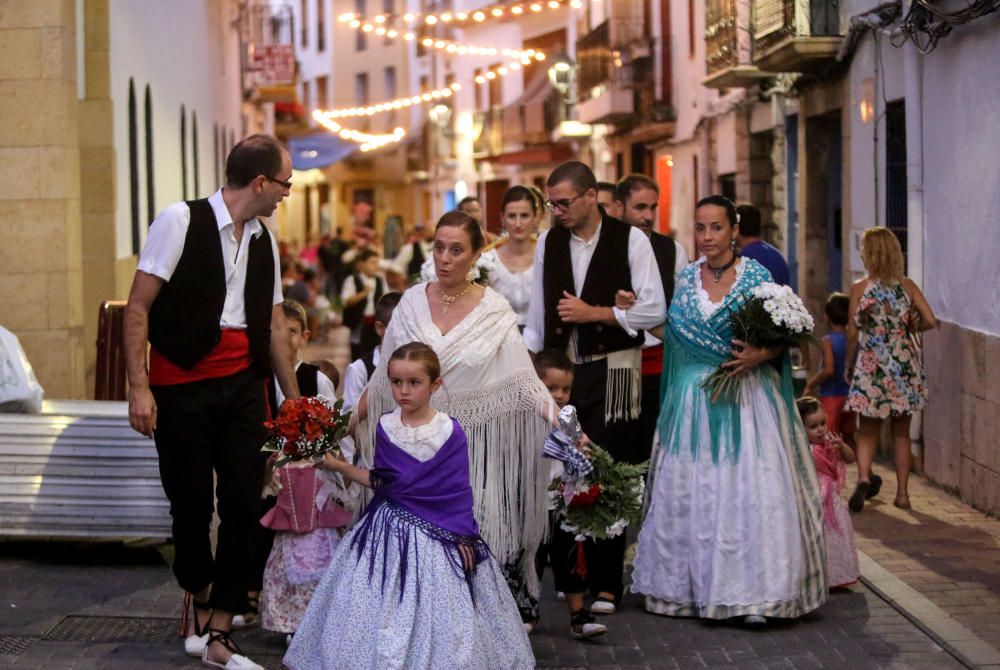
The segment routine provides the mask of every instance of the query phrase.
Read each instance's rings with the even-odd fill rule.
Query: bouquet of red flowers
[[[329,452],[335,453],[339,452],[339,442],[346,434],[351,412],[342,412],[343,400],[337,400],[335,404],[322,397],[303,397],[293,400],[286,400],[281,406],[278,417],[263,424],[270,432],[270,437],[261,450],[267,452],[274,452],[278,454],[274,466],[278,467],[290,461],[311,459]]]

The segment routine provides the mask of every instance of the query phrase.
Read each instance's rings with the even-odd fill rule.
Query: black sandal
[[[858,482],[855,489],[848,502],[848,506],[851,512],[857,513],[862,511],[870,486],[870,482],[863,480]]]
[[[884,480],[877,474],[871,474],[870,479],[870,485],[865,499],[871,499],[878,495],[881,489]]]

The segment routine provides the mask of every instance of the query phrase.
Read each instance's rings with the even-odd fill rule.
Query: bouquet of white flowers
[[[765,283],[753,289],[753,297],[728,316],[734,338],[757,347],[791,347],[816,341],[812,333],[814,322],[801,299],[789,287],[771,283]],[[720,367],[702,382],[701,387],[711,392],[713,402],[720,398],[731,399],[737,397],[741,382],[741,377],[730,375],[730,370]]]

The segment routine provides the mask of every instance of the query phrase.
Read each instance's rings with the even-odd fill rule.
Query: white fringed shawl
[[[475,498],[474,513],[482,534],[501,566],[514,560],[522,550],[521,565],[530,592],[537,595],[538,586],[533,557],[547,527],[546,496],[548,464],[541,461],[541,448],[551,426],[546,418],[555,411],[548,392],[536,375],[516,323],[516,315],[502,296],[488,287],[479,304],[454,328],[443,336],[431,317],[425,282],[408,289],[394,312],[382,344],[382,358],[368,385],[368,430],[360,430],[364,460],[370,464],[376,418],[396,407],[387,377],[387,363],[395,348],[417,340],[433,347],[442,365],[443,387],[431,398],[433,407],[457,419],[468,436],[471,483]]]

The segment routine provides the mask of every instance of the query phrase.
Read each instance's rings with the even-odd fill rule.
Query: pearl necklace
[[[442,313],[447,314],[449,310],[457,300],[470,291],[474,282],[470,282],[463,290],[456,294],[448,296],[444,291],[438,284],[438,289],[442,302]]]

